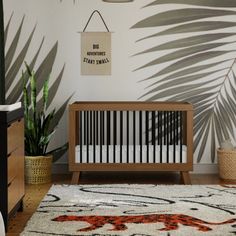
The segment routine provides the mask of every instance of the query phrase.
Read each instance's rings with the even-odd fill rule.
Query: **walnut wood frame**
[[[73,175],[71,183],[76,185],[79,181],[80,173],[82,171],[180,171],[182,180],[183,180],[184,184],[191,184],[189,172],[193,170],[193,108],[190,103],[176,102],[75,102],[69,106],[69,171],[73,172]],[[84,111],[90,111],[180,111],[184,112],[183,140],[183,144],[187,146],[187,163],[138,163],[134,164],[124,163],[96,163],[92,164],[90,163],[86,164],[82,163],[75,163],[75,148],[78,143],[79,145],[79,134],[80,130],[79,125],[79,118],[78,111]]]

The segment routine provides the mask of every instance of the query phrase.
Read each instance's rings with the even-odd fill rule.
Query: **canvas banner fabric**
[[[81,35],[81,75],[111,75],[111,33],[109,32],[82,32]]]

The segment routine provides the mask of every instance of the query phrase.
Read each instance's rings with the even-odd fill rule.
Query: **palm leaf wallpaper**
[[[56,75],[51,78],[49,98],[50,104],[49,109],[56,104],[60,104],[52,126],[56,126],[61,119],[73,92],[76,91],[74,100],[131,100],[154,101],[162,100],[191,102],[194,106],[194,140],[195,162],[208,163],[216,163],[216,149],[222,141],[229,138],[233,140],[235,145],[236,118],[236,0],[140,0],[134,1],[72,0],[68,1],[64,0],[35,0],[33,5],[31,0],[24,0],[20,3],[15,0],[5,0],[4,4],[7,11],[7,17],[5,21],[5,71],[6,103],[11,103],[22,99],[22,84],[20,80],[21,71],[25,60],[35,71],[38,78],[38,104],[42,106],[42,91],[43,80],[47,78],[51,71],[56,71]],[[85,77],[80,75],[80,37],[78,33],[84,28],[89,16],[95,9],[99,9],[104,17],[112,32],[113,71],[109,79],[95,76]],[[94,31],[104,30],[95,17],[91,22],[89,30]],[[65,134],[67,130],[67,120],[60,123],[60,134]],[[37,26],[27,26],[28,18],[37,21]],[[62,86],[61,95],[57,96],[59,90]],[[60,156],[60,150],[56,153]],[[23,3],[24,8],[20,7]]]
[[[5,57],[5,80],[6,100],[6,104],[10,104],[20,100],[22,101],[23,82],[21,78],[20,73],[23,67],[23,73],[27,83],[29,78],[28,74],[25,69],[24,62],[30,47],[36,28],[36,26],[32,29],[30,34],[25,42],[24,42],[22,47],[19,46],[22,32],[22,29],[24,25],[25,15],[21,20],[18,27],[11,40],[8,37],[9,29],[11,28],[13,13],[6,25],[5,30],[5,46],[9,39],[9,46],[6,50]],[[40,111],[43,104],[41,92],[43,88],[44,81],[48,78],[51,73],[57,55],[58,43],[56,42],[51,49],[43,58],[36,70],[34,68],[42,49],[44,42],[44,37],[43,37],[30,61],[26,63],[28,63],[31,70],[34,69],[37,80],[37,98],[38,108]],[[52,104],[54,98],[57,92],[62,79],[65,65],[61,69],[58,75],[51,85],[49,89],[48,106]],[[71,96],[66,99],[65,103],[60,106],[53,120],[51,129],[53,129],[57,126],[65,111],[68,103],[71,97]],[[68,144],[64,143],[61,150],[56,150],[54,157],[54,161],[57,161],[66,151]],[[17,54],[17,49],[19,51]]]
[[[211,161],[215,163],[215,157],[216,147],[224,140],[229,138],[234,139],[235,135],[234,130],[236,126],[236,43],[236,1],[232,0],[156,0],[144,6],[142,10],[149,8],[156,9],[157,13],[151,16],[145,18],[133,25],[131,29],[147,29],[152,27],[156,29],[156,33],[148,34],[144,37],[138,39],[136,43],[144,43],[149,44],[149,40],[156,39],[156,46],[147,49],[143,51],[137,52],[136,56],[146,55],[147,63],[137,68],[134,71],[147,70],[156,66],[161,65],[153,74],[143,79],[142,83],[148,83],[146,90],[139,98],[150,101],[166,100],[173,101],[184,101],[191,102],[194,106],[194,140],[195,144],[194,150],[197,157],[197,162],[200,162],[206,150],[210,149]],[[210,148],[206,145],[207,140],[211,143]],[[168,10],[168,6],[173,6],[176,8]],[[154,59],[148,55],[156,55],[156,59]],[[164,44],[162,38],[166,39]]]

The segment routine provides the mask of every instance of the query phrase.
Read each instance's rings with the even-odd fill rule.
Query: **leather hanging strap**
[[[108,32],[110,32],[106,24],[104,19],[103,18],[101,14],[98,10],[94,10],[92,14],[90,16],[87,22],[85,27],[84,27],[83,31],[84,33],[86,29],[91,20],[91,19],[96,12],[98,15],[99,15],[103,22]]]

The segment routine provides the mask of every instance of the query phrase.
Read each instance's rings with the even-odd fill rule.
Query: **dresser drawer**
[[[12,212],[11,211],[18,202],[20,200],[19,191],[19,181],[17,177],[15,178],[14,178],[12,182],[9,184],[8,191],[8,213]]]
[[[8,158],[8,184],[12,182],[12,180],[16,177],[18,168],[19,168],[19,156],[16,148],[16,151],[12,152],[10,156]]]
[[[24,137],[23,139],[21,138],[25,136],[24,135],[24,122],[22,118],[20,121],[16,121],[14,122],[8,127],[7,132],[8,142],[7,140],[8,146],[8,154],[12,153],[18,147],[22,146],[24,143]]]

